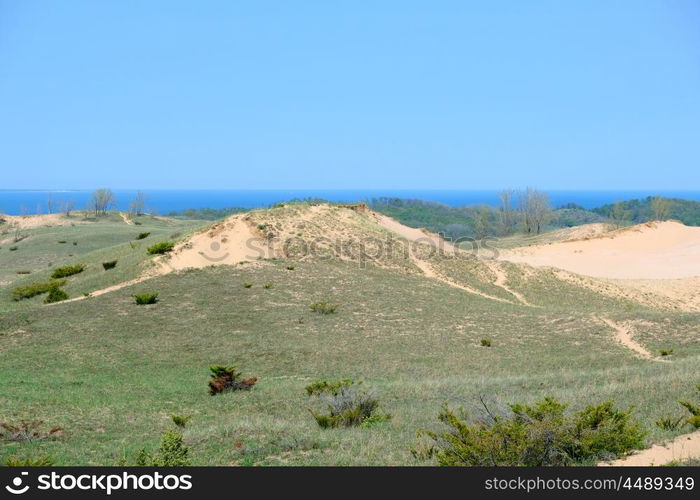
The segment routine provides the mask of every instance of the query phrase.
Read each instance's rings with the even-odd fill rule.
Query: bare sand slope
[[[5,223],[14,228],[24,229],[28,229],[49,226],[60,226],[76,224],[83,224],[88,223],[80,217],[66,217],[64,213],[56,214],[36,215],[16,216],[0,214],[0,219],[5,220]]]
[[[591,238],[514,249],[501,252],[501,259],[537,266],[545,266],[563,269],[584,275],[600,278],[627,279],[676,279],[700,276],[700,227],[689,227],[674,221],[656,223],[649,223],[615,231]]]
[[[624,458],[619,459],[602,465],[623,466],[653,466],[664,465],[674,461],[683,461],[700,456],[700,430],[693,433],[678,436],[668,443],[661,445],[654,445],[650,448],[646,449]]]

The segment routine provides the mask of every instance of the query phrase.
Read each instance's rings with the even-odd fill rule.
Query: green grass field
[[[56,264],[87,263],[87,270],[70,278],[66,290],[73,296],[134,277],[147,261],[144,242],[135,250],[128,244],[139,231],[153,231],[147,241],[159,241],[194,229],[197,224],[158,221],[131,227],[116,221],[45,229],[20,244],[27,261],[0,250],[4,280],[14,279],[0,289],[0,423],[34,419],[64,429],[57,438],[27,442],[0,441],[0,458],[51,455],[58,465],[112,465],[133,460],[140,448],[156,449],[161,431],[172,427],[169,414],[193,417],[183,433],[195,465],[408,465],[417,463],[411,454],[419,428],[437,428],[436,415],[444,403],[478,412],[478,397],[483,394],[495,408],[552,395],[576,409],[612,398],[622,407],[633,406],[652,443],[690,430],[663,431],[653,424],[659,417],[684,414],[677,401],[694,397],[700,346],[696,337],[700,314],[657,312],[542,279],[519,289],[541,307],[494,302],[404,269],[390,269],[336,260],[294,262],[294,271],[282,259],[201,269],[160,276],[101,296],[46,307],[41,296],[15,303],[8,296],[15,285],[49,277],[45,258]],[[318,379],[354,378],[377,391],[383,409],[394,417],[372,428],[320,429],[308,409],[320,409],[303,388]],[[666,363],[641,359],[614,341],[611,330],[592,316],[640,322],[640,341],[651,350],[669,347],[675,350]],[[261,377],[252,391],[211,396],[206,392],[211,364],[234,364],[247,376]],[[308,306],[320,300],[339,305],[336,314],[313,313]],[[136,306],[133,293],[159,293],[156,305]],[[72,258],[66,255],[57,240],[79,241]],[[119,267],[106,273],[98,263],[119,258]],[[15,277],[8,268],[32,268],[32,275]],[[481,347],[481,338],[490,338],[493,347]],[[516,274],[510,286],[518,286]]]

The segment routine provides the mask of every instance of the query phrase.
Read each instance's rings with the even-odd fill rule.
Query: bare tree
[[[670,200],[657,196],[651,199],[651,207],[653,219],[657,221],[662,221],[668,219],[670,214]]]
[[[630,218],[630,214],[628,210],[625,210],[623,203],[618,201],[614,204],[609,216],[611,221],[615,228],[620,228],[624,226]]]
[[[109,189],[101,188],[93,192],[91,204],[96,216],[102,215],[106,215],[108,209],[116,205],[116,199],[113,192]]]
[[[66,216],[66,217],[70,217],[73,210],[74,210],[75,206],[75,202],[71,199],[68,199],[63,202],[63,207],[62,209]]]
[[[46,204],[47,208],[47,213],[52,215],[54,207],[54,202],[53,198],[52,193],[48,193],[47,198]]]
[[[499,210],[499,215],[502,235],[508,235],[512,233],[516,222],[516,214],[513,205],[514,191],[511,189],[501,191],[498,195],[501,202]]]
[[[130,212],[135,216],[139,216],[143,214],[145,209],[145,205],[149,197],[142,191],[140,190],[136,192],[136,193],[133,199],[130,204]]]
[[[540,233],[551,217],[552,211],[547,193],[529,187],[518,194],[518,203],[523,225],[525,232],[540,234]]]

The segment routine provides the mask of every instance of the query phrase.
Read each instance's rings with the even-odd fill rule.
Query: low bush
[[[361,382],[356,383],[353,379],[346,379],[331,381],[319,379],[304,388],[309,396],[317,396],[323,394],[328,394],[337,395],[343,387],[347,387],[361,384]]]
[[[162,434],[159,448],[155,454],[148,453],[145,449],[141,450],[137,457],[136,462],[138,466],[159,467],[166,467],[187,466],[191,464],[188,455],[189,451],[187,446],[183,444],[183,437],[181,433],[175,430],[167,430]]]
[[[323,301],[317,302],[310,305],[310,310],[317,313],[322,314],[331,314],[336,312],[338,305],[333,304]]]
[[[0,423],[0,438],[6,441],[23,442],[43,440],[55,437],[62,431],[62,427],[53,427],[46,430],[42,429],[43,421],[29,421],[21,420],[16,424]]]
[[[11,456],[5,461],[4,465],[10,467],[42,467],[53,466],[55,462],[52,456],[48,455],[37,457],[25,457]]]
[[[71,266],[65,266],[57,268],[52,272],[51,277],[55,279],[64,278],[83,272],[86,267],[82,264],[78,264]]]
[[[192,416],[182,416],[171,414],[171,418],[173,422],[177,427],[184,428],[190,420]]]
[[[155,304],[157,301],[158,293],[145,293],[143,294],[138,294],[134,295],[135,300],[137,305],[144,305]]]
[[[673,418],[671,417],[662,417],[655,422],[656,426],[664,430],[674,431],[681,427],[685,424],[686,417]]]
[[[103,262],[102,265],[104,269],[105,270],[109,270],[115,268],[118,262],[118,260],[113,260],[115,261]]]
[[[700,428],[700,403],[696,404],[689,401],[680,401],[680,404],[690,412],[691,416],[686,420],[689,424],[696,428]],[[700,385],[696,386],[697,390],[700,391]]]
[[[64,240],[59,240],[58,242],[59,244],[63,244],[68,243]]]
[[[480,340],[480,342],[481,346],[486,347],[490,347],[492,346],[492,342],[490,339],[484,338]]]
[[[13,300],[17,301],[34,297],[34,296],[49,292],[53,288],[63,286],[66,282],[65,278],[61,280],[52,280],[45,282],[37,282],[30,285],[16,287],[12,293]]]
[[[44,301],[46,304],[58,302],[65,300],[69,298],[68,294],[63,290],[57,286],[52,286],[49,290],[48,294]]]
[[[148,232],[142,232],[137,235],[136,240],[141,240],[146,238],[152,233]]]
[[[164,254],[171,251],[174,247],[175,244],[172,242],[161,242],[151,246],[147,248],[147,253],[152,255],[159,254]]]
[[[287,268],[285,269],[290,270],[295,270],[295,266],[293,265],[289,265],[285,267]]]
[[[419,451],[414,450],[414,456],[423,459],[435,459],[439,465],[448,466],[562,466],[580,464],[591,464],[601,460],[608,460],[644,446],[644,433],[640,425],[632,419],[631,410],[618,410],[613,407],[613,401],[608,401],[596,406],[589,406],[571,416],[565,413],[566,406],[551,398],[546,398],[532,406],[520,404],[511,405],[509,415],[495,415],[484,405],[488,418],[469,422],[464,411],[460,416],[445,406],[437,417],[448,429],[443,431],[419,430],[419,436],[425,437],[431,444]]]
[[[260,380],[256,377],[242,378],[241,373],[236,370],[234,366],[210,365],[211,378],[208,384],[210,395],[214,395],[234,391],[249,390]]]
[[[244,282],[243,285],[243,287],[247,288],[251,288],[253,285],[253,283],[249,282]]]
[[[272,282],[268,282],[264,284],[263,283],[263,288],[266,289],[271,289],[273,287],[273,283]]]
[[[321,392],[318,397],[327,407],[327,413],[316,412],[310,409],[310,412],[320,427],[326,429],[332,428],[362,426],[366,421],[368,426],[373,426],[380,422],[389,420],[392,416],[379,411],[379,400],[373,392],[363,391],[357,385],[341,386],[336,393]]]
[[[11,246],[10,248],[9,246],[9,251],[15,251],[19,248],[16,246]]]
[[[660,352],[661,356],[668,356],[672,354],[673,354],[673,349],[660,349]]]
[[[16,271],[16,274],[20,275],[24,275],[31,274],[31,271],[29,270],[20,270]]]

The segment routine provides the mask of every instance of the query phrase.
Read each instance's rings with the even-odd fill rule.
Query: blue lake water
[[[498,190],[427,190],[355,189],[351,190],[146,190],[148,211],[161,214],[193,208],[216,208],[239,207],[250,208],[267,207],[275,203],[292,199],[319,198],[340,202],[358,202],[380,197],[397,197],[433,201],[452,206],[487,204],[498,205]],[[88,206],[92,190],[71,190],[57,191],[35,190],[0,190],[0,212],[13,215],[47,213],[47,201],[50,195],[56,207],[60,207],[62,201],[71,200],[77,210]],[[586,208],[592,208],[608,203],[656,195],[700,201],[700,191],[679,191],[625,190],[593,191],[553,190],[548,192],[552,205],[556,207],[569,203],[576,203]],[[114,190],[118,209],[127,210],[136,190]]]

